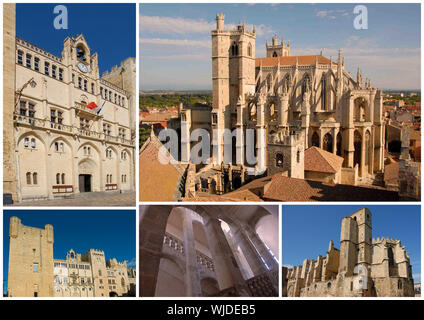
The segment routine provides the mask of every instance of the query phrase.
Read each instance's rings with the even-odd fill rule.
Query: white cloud
[[[203,19],[197,19],[179,18],[159,16],[148,16],[140,15],[140,34],[175,34],[179,35],[186,34],[210,34],[210,32],[216,28],[216,22],[214,21],[210,22]],[[263,36],[273,34],[274,30],[268,25],[261,24],[256,26],[256,30],[257,36]],[[237,24],[231,23],[226,24],[226,29],[230,30],[236,28]],[[252,30],[253,26],[248,24],[246,26],[247,30]]]
[[[151,55],[139,56],[142,61],[145,59],[168,60],[185,60],[189,61],[194,60],[209,60],[211,59],[211,55],[203,54],[178,54],[176,55]]]
[[[177,34],[209,33],[215,27],[215,23],[206,21],[202,19],[194,19],[180,18],[157,16],[148,16],[140,15],[139,21],[140,23],[140,34],[146,33]]]
[[[183,46],[187,47],[190,46],[204,48],[211,48],[211,40],[198,40],[178,39],[156,38],[140,38],[139,41],[140,42],[140,46],[148,44],[153,45],[160,45],[165,46],[163,45],[176,46]]]
[[[350,14],[344,9],[341,9],[337,10],[323,10],[317,11],[316,16],[320,18],[323,18],[332,20],[337,18],[337,16],[347,16]]]

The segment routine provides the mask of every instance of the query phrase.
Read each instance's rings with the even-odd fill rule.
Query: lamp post
[[[33,88],[35,88],[37,84],[34,79],[35,78],[32,78],[28,80],[20,89],[16,91],[15,96],[15,103],[14,112],[16,112],[17,106],[20,99],[22,95],[23,90],[29,85]]]

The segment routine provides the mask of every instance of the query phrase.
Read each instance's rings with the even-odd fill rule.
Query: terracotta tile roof
[[[385,182],[393,180],[397,180],[399,175],[399,164],[398,162],[394,162],[390,164],[385,166],[384,176],[384,180]]]
[[[315,147],[311,147],[305,151],[304,158],[304,171],[311,171],[327,173],[337,173],[341,169],[342,165],[344,159],[332,153],[326,151],[320,148]]]
[[[146,115],[142,115],[141,119],[140,119],[142,123],[149,122],[165,122],[170,119],[178,116],[178,112],[174,111],[167,111],[163,112],[160,112],[150,113]]]
[[[219,202],[239,202],[243,201],[254,202],[262,202],[263,200],[253,192],[249,190],[242,190],[238,189],[238,190],[226,194],[220,195],[214,195],[198,197],[187,198],[183,199],[184,203],[186,201],[192,202],[190,201],[197,202],[210,202],[214,201]]]
[[[181,164],[161,164],[158,157],[158,152],[161,145],[160,141],[153,135],[146,141],[140,150],[139,161],[139,181],[140,187],[139,191],[140,201],[174,201],[178,192],[181,177],[185,174],[185,166]]]
[[[308,55],[306,56],[288,56],[274,57],[256,58],[255,66],[258,67],[262,64],[263,67],[269,66],[273,66],[277,65],[279,60],[281,66],[285,66],[296,65],[296,57],[298,60],[298,65],[314,65],[317,57],[319,64],[329,64],[330,60],[324,56],[318,55]],[[334,65],[336,63],[333,61]]]
[[[264,200],[275,201],[292,201],[296,202],[311,201],[398,201],[399,197],[397,192],[388,191],[379,189],[337,184],[326,183],[286,177],[276,173],[276,175],[272,176],[272,181],[267,187],[263,197]]]

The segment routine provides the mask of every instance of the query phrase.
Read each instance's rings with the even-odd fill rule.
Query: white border
[[[326,297],[304,298],[290,298],[286,297],[272,298],[196,298],[189,297],[167,298],[151,297],[131,298],[127,297],[118,299],[112,298],[49,298],[3,298],[3,291],[0,300],[106,300],[110,301],[131,300],[163,300],[167,301],[182,300],[196,300],[219,301],[225,304],[225,300],[243,300],[247,301],[264,300],[276,301],[295,300],[381,300],[424,300],[423,296],[417,298],[413,297],[403,298],[382,297],[368,298],[356,298],[340,297],[330,298]],[[137,272],[139,263],[139,206],[142,203],[138,203],[139,197],[139,167],[138,169],[139,157],[138,148],[135,149],[135,168],[136,196],[137,202],[135,207],[33,207],[6,207],[7,210],[83,210],[121,210],[136,209],[136,248]],[[281,205],[358,205],[358,202],[326,202],[316,203],[294,202],[267,202],[263,203],[249,202],[230,202],[226,203],[208,202],[184,202],[183,205],[262,205],[280,205],[279,211],[280,221],[279,231],[280,265],[282,262],[282,252],[281,241],[282,243]],[[140,70],[139,57],[139,14],[140,10],[138,1],[131,0],[127,0],[126,3],[136,3],[136,47],[136,64],[137,68],[136,79],[136,88],[139,89],[139,74]],[[293,1],[258,0],[236,1],[214,0],[209,3],[287,3],[294,4]],[[422,202],[415,202],[403,203],[395,202],[367,202],[363,205],[421,205]],[[423,273],[423,264],[424,260],[423,253],[424,241],[422,236],[424,227],[423,214],[423,208],[421,207],[421,280]],[[159,3],[200,3],[200,0],[194,1],[180,0],[159,0],[151,1],[141,2],[146,4]],[[14,1],[18,3],[87,3],[80,0],[74,1],[70,0],[66,1],[27,1]],[[3,280],[3,245],[1,236],[0,255],[0,279]],[[177,203],[171,202],[142,202],[143,205],[174,205]],[[313,3],[353,3],[348,1],[318,0]],[[139,117],[139,97],[137,94],[136,101],[136,121],[138,129]],[[382,1],[371,0],[365,3],[401,3],[393,0]],[[115,3],[118,1],[98,0],[93,0],[89,3]],[[423,16],[424,8],[423,1],[409,1],[409,3],[421,3],[421,19]],[[423,77],[423,57],[421,53],[421,84]],[[0,220],[0,232],[2,237],[3,231],[3,215]],[[139,277],[137,273],[137,285],[136,289],[138,297],[139,291]],[[311,3],[311,1],[300,0],[295,3]],[[136,140],[138,146],[139,132],[136,128]],[[3,124],[3,112],[0,113],[1,127]],[[0,62],[3,67],[3,53],[0,58]],[[1,41],[3,41],[3,28],[1,28]],[[421,45],[424,38],[423,32],[421,32]],[[3,77],[0,77],[0,85],[3,86]],[[1,90],[0,96],[3,103],[3,90]],[[1,130],[0,136],[3,142],[3,130]],[[1,6],[0,13],[3,17],[3,6]],[[0,155],[0,159],[3,160],[3,153],[1,150]],[[3,192],[3,184],[0,184],[0,191]],[[281,288],[281,267],[279,275]],[[4,177],[1,169],[0,178]],[[2,0],[2,4],[9,1]],[[421,136],[421,142],[424,141],[423,136]]]

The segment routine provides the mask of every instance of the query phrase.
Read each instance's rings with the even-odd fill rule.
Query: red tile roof
[[[286,177],[279,174],[272,176],[272,180],[266,189],[262,199],[272,201],[291,201],[295,202],[312,201],[399,201],[398,193],[375,188],[370,188],[347,185],[326,183]]]
[[[296,65],[296,58],[299,65],[314,65],[317,58],[319,64],[330,64],[330,59],[320,55],[308,55],[306,56],[286,56],[274,57],[256,58],[256,67],[258,67],[262,64],[263,67],[269,66],[273,66],[277,65],[279,60],[281,66],[285,66]],[[333,61],[334,65],[336,63]]]
[[[310,171],[328,173],[337,173],[341,169],[344,159],[332,153],[326,151],[320,148],[314,146],[306,150],[304,156],[304,171]]]
[[[185,166],[180,164],[162,164],[159,160],[159,149],[162,145],[158,139],[154,136],[151,136],[144,144],[140,150],[139,161],[139,182],[140,186],[139,191],[140,201],[174,201],[176,190],[177,192],[181,178],[184,174],[185,170]]]

